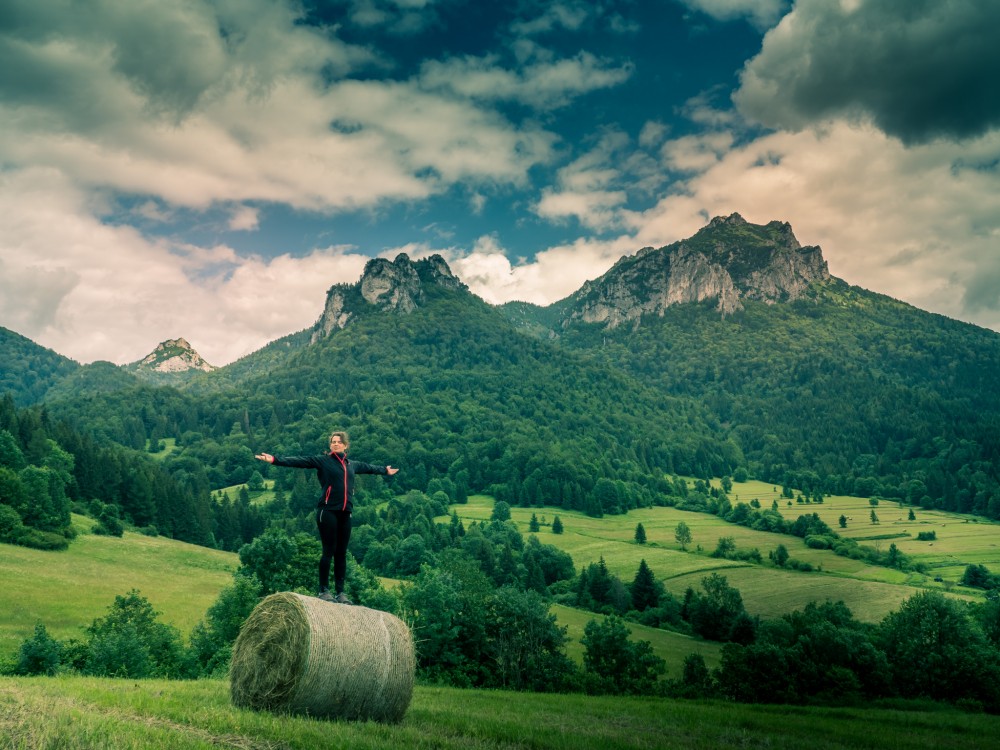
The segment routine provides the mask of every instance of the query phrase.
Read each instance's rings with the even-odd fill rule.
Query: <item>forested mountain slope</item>
[[[33,342],[29,339],[8,329],[0,327],[0,395],[7,393],[20,405],[35,403],[41,400],[54,383],[80,368],[79,364]]]

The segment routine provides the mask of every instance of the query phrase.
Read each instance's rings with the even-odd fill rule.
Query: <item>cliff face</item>
[[[727,217],[717,217],[693,237],[659,249],[647,248],[621,260],[603,276],[587,283],[567,300],[569,313],[563,324],[576,320],[614,327],[648,314],[661,314],[669,306],[688,302],[717,301],[716,310],[725,315],[743,308],[742,300],[749,299],[772,303],[791,301],[801,296],[811,284],[831,279],[819,247],[801,247],[787,223],[773,222],[766,225],[750,225],[738,213]]]
[[[392,261],[382,258],[371,259],[366,265],[361,279],[355,284],[336,284],[329,290],[324,311],[315,325],[311,339],[313,343],[324,338],[334,331],[344,328],[364,305],[370,305],[382,310],[403,314],[410,313],[425,302],[425,286],[434,285],[452,289],[468,289],[465,285],[454,276],[444,259],[438,255],[414,262],[405,254],[400,254]]]
[[[206,372],[210,372],[216,368],[204,360],[191,346],[184,338],[180,338],[161,342],[154,351],[138,362],[133,365],[137,371],[149,371],[157,373],[184,373],[192,370]]]

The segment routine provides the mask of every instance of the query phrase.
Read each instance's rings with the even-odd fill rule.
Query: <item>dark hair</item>
[[[330,439],[336,436],[339,436],[345,447],[345,449],[349,448],[349,438],[346,432],[338,430],[334,431],[330,434]]]

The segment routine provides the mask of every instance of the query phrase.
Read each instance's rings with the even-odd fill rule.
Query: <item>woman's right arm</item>
[[[256,459],[280,466],[298,468],[317,468],[319,457],[315,456],[284,456],[280,457],[267,453],[262,453],[255,456]]]

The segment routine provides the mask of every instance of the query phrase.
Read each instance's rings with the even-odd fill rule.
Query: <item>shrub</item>
[[[223,589],[216,600],[209,608],[204,619],[195,626],[190,637],[191,649],[202,673],[211,676],[224,676],[228,667],[231,650],[242,625],[259,601],[261,586],[257,578],[236,573],[231,585]]]
[[[40,550],[51,551],[66,550],[69,545],[69,540],[62,534],[25,527],[11,540],[14,544]]]
[[[117,596],[106,617],[95,619],[87,629],[90,639],[85,672],[91,675],[134,678],[155,677],[187,677],[192,671],[188,655],[184,651],[180,635],[176,629],[157,620],[158,614],[149,602],[136,589],[123,596]]]
[[[640,694],[649,693],[655,685],[659,676],[665,672],[665,662],[653,653],[651,644],[647,641],[629,641],[630,632],[622,619],[612,614],[604,622],[588,621],[582,641],[585,648],[584,659],[584,669],[588,679],[586,686],[590,692],[603,692]]]
[[[143,641],[135,627],[131,625],[125,625],[119,629],[111,630],[94,635],[90,642],[85,673],[96,676],[140,679],[152,676],[153,666],[149,648]]]
[[[831,549],[833,545],[832,540],[828,537],[824,535],[807,535],[804,540],[807,546],[813,549]]]
[[[920,541],[932,541],[936,540],[936,531],[923,531],[918,533],[917,539]]]
[[[92,530],[95,535],[122,537],[124,532],[124,526],[120,518],[117,506],[111,505],[106,505],[101,508],[97,517],[98,523]]]
[[[15,673],[21,675],[55,675],[59,667],[62,649],[59,642],[51,637],[42,623],[35,625],[34,634],[22,643],[19,652]]]

